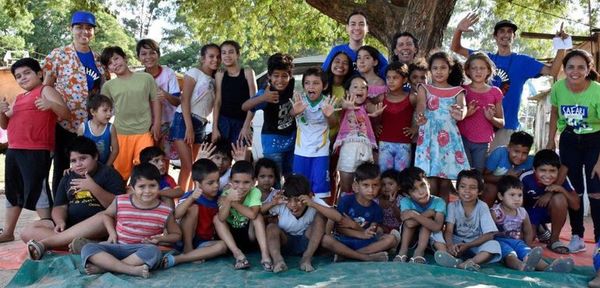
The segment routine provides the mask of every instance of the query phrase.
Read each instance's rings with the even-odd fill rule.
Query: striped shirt
[[[148,238],[155,235],[159,235],[163,233],[167,222],[168,217],[172,214],[172,209],[162,202],[154,208],[146,209],[142,209],[135,206],[131,200],[132,195],[120,195],[116,197],[117,204],[116,225],[117,240],[119,244],[140,244],[144,238]]]

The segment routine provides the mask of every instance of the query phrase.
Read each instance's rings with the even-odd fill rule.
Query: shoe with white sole
[[[586,249],[585,243],[583,239],[577,235],[573,235],[568,245],[568,250],[569,248],[570,253],[575,253],[584,252]]]

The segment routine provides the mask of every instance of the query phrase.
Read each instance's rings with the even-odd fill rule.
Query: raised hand
[[[279,102],[279,92],[277,91],[272,91],[270,82],[266,85],[268,86],[265,88],[263,96],[265,101],[270,103],[274,103],[275,104]]]
[[[307,107],[307,104],[302,101],[302,97],[299,92],[294,92],[293,97],[293,105],[292,110],[293,115],[298,115],[304,112]]]
[[[464,107],[461,106],[457,104],[454,104],[450,106],[451,112],[451,117],[455,119],[457,121],[463,120],[464,119],[463,112]]]
[[[201,143],[200,148],[198,154],[198,158],[201,159],[209,159],[212,155],[216,148],[216,147],[213,143],[207,142],[203,142],[205,143]]]
[[[381,102],[375,105],[374,104],[374,109],[372,112],[367,115],[370,117],[377,117],[382,114],[382,113],[387,106],[388,105],[383,105],[383,103]]]
[[[355,95],[349,95],[345,97],[342,102],[342,108],[345,109],[349,109],[356,110],[360,108],[355,105],[356,97]]]
[[[565,32],[563,28],[564,24],[564,22],[561,22],[561,25],[559,31],[556,32],[556,36],[559,37],[564,40],[565,39],[569,37],[569,35]]]
[[[322,106],[321,107],[322,112],[324,115],[324,116],[328,118],[329,117],[335,112],[335,99],[332,97],[326,97]]]
[[[468,13],[466,17],[462,19],[461,20],[457,26],[457,30],[461,31],[462,32],[471,32],[473,31],[471,27],[479,21],[479,15],[475,13],[471,12],[469,13]]]
[[[203,193],[203,190],[201,188],[197,187],[196,187],[193,192],[190,196],[193,200],[195,200],[199,198],[200,198]]]
[[[244,143],[243,141],[238,140],[238,141],[231,144],[232,146],[232,157],[234,161],[242,161],[246,159],[246,155],[247,147]]]
[[[468,117],[472,116],[480,107],[479,108],[478,102],[477,100],[473,100],[469,102],[467,106],[467,113],[465,117],[465,118]]]

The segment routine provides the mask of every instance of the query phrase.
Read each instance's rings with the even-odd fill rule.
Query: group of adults
[[[73,41],[66,46],[54,49],[46,58],[43,67],[45,84],[53,86],[61,93],[71,112],[71,118],[62,120],[56,124],[56,145],[54,153],[54,167],[52,181],[52,191],[56,191],[65,170],[69,168],[69,158],[65,147],[77,136],[77,129],[83,121],[87,119],[86,102],[89,96],[99,91],[101,86],[109,77],[105,69],[98,60],[99,56],[89,47],[96,33],[96,20],[93,14],[85,11],[77,11],[72,16],[72,24],[69,30]],[[513,52],[513,42],[516,36],[517,25],[508,20],[502,20],[495,25],[493,35],[496,42],[497,51],[487,53],[497,67],[493,84],[501,88],[504,94],[503,100],[505,127],[498,130],[492,146],[506,145],[511,134],[519,128],[518,113],[524,84],[528,79],[544,75],[556,76],[560,70],[565,54],[564,49],[558,51],[551,65],[542,63],[529,56]],[[595,205],[600,209],[600,165],[598,158],[600,151],[600,112],[600,96],[593,99],[588,99],[579,105],[589,104],[585,111],[589,129],[570,129],[569,122],[564,126],[564,110],[560,107],[553,106],[553,128],[557,123],[561,134],[561,155],[565,164],[569,169],[569,176],[577,191],[583,191],[585,180],[590,197],[599,201]],[[25,235],[24,242],[34,237],[47,248],[64,247],[77,237],[97,238],[103,236],[102,226],[102,218],[96,215],[63,231],[55,231],[54,235]],[[370,30],[364,13],[354,12],[348,18],[346,28],[349,38],[349,42],[333,48],[322,67],[327,68],[334,55],[340,50],[346,52],[356,63],[356,51],[365,44],[365,38]],[[418,40],[409,32],[396,33],[390,48],[393,53],[393,60],[409,64],[414,61],[419,53]],[[587,61],[579,71],[581,77],[567,75],[565,88],[557,93],[566,93],[575,98],[591,90],[600,91],[595,84],[585,76],[591,73],[593,63]],[[461,40],[463,33],[469,31],[478,20],[477,14],[470,14],[458,23],[452,39],[451,50],[466,57],[475,51],[462,47]],[[22,207],[8,205],[4,230],[0,236],[0,242],[10,241],[14,239],[14,230]],[[49,209],[53,200],[50,191],[43,191],[50,204],[45,207],[36,207],[41,218],[50,218]],[[572,109],[570,121],[584,115]],[[382,57],[380,65],[383,73],[388,60]],[[583,224],[572,232],[582,233]],[[551,138],[548,147],[555,147]],[[585,167],[585,176],[580,172]],[[121,191],[108,191],[117,194]]]

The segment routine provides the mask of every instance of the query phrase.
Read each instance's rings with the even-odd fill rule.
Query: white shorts
[[[359,142],[347,142],[342,145],[340,150],[338,163],[337,170],[342,171],[340,172],[354,173],[357,167],[361,164],[365,162],[373,162],[373,155],[371,146],[365,143]]]

